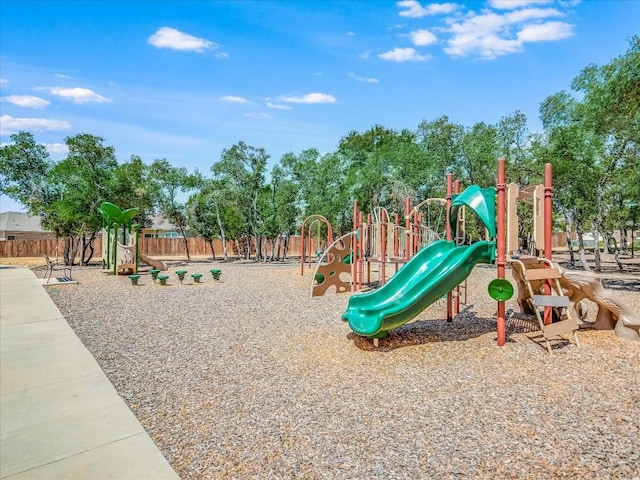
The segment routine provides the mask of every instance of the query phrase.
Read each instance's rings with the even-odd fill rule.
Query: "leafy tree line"
[[[394,130],[378,124],[363,132],[353,131],[342,137],[334,152],[323,154],[313,148],[285,154],[268,172],[269,156],[264,149],[239,142],[224,151],[206,173],[174,167],[165,158],[146,164],[137,155],[119,164],[113,148],[104,144],[105,139],[84,133],[65,139],[70,154],[60,162],[52,162],[45,148],[28,131],[11,135],[12,143],[0,148],[0,192],[24,204],[30,213],[42,216],[43,227],[66,239],[65,261],[87,263],[93,255],[93,241],[102,224],[97,208],[103,200],[139,209],[137,222],[148,227],[153,214],[164,216],[180,233],[200,235],[209,243],[214,259],[213,240],[220,237],[224,246],[223,259],[235,254],[246,259],[255,250],[256,260],[277,259],[286,256],[288,237],[298,232],[302,219],[313,213],[328,217],[338,234],[352,230],[352,203],[355,198],[365,213],[379,206],[402,214],[407,195],[415,204],[427,198],[445,196],[445,174],[451,172],[463,185],[478,184],[482,186],[495,185],[497,157],[508,158],[507,180],[524,186],[542,182],[543,164],[550,161],[554,170],[554,208],[557,223],[576,230],[581,253],[584,249],[583,234],[589,232],[609,238],[615,229],[625,233],[638,227],[640,216],[640,37],[632,37],[628,51],[604,66],[589,65],[573,80],[570,91],[557,92],[539,105],[543,132],[529,132],[526,115],[517,111],[494,124],[480,122],[468,127],[452,122],[446,115],[419,123],[415,130]],[[526,238],[532,226],[522,221],[522,236]],[[469,234],[480,236],[483,229],[472,224]],[[234,252],[226,252],[226,240],[233,246]],[[599,252],[596,248],[596,268],[599,268]]]

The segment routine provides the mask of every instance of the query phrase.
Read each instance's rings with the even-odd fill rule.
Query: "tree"
[[[633,219],[628,216],[634,212],[634,208],[626,209],[625,205],[637,203],[638,195],[632,184],[637,184],[640,180],[640,36],[635,36],[630,39],[630,46],[627,52],[603,66],[589,65],[572,81],[572,88],[583,94],[583,99],[577,106],[578,114],[586,128],[595,134],[603,137],[603,151],[600,166],[602,173],[601,181],[613,185],[608,193],[605,187],[598,207],[604,212],[610,211],[613,218],[598,217],[599,226],[615,222],[618,230],[626,232],[627,223],[633,223]]]
[[[158,159],[153,162],[149,169],[149,182],[153,198],[161,215],[167,219],[180,233],[183,239],[186,255],[189,262],[190,260],[190,254],[188,246],[186,204],[179,201],[178,196],[181,193],[186,193],[194,187],[197,183],[197,175],[190,175],[184,167],[174,167],[165,159]]]
[[[425,156],[424,167],[424,187],[426,191],[423,199],[429,198],[444,197],[446,190],[445,177],[447,173],[453,173],[462,156],[461,145],[465,133],[462,125],[451,123],[447,116],[442,116],[437,119],[429,122],[424,120],[418,125],[417,134],[417,140]]]
[[[60,194],[45,212],[44,224],[65,238],[65,261],[72,263],[79,247],[81,251],[81,263],[85,264],[89,262],[93,253],[93,243],[102,225],[102,218],[98,210],[101,203],[108,200],[110,196],[110,180],[117,166],[114,148],[103,144],[105,138],[83,133],[64,139],[69,151],[68,156],[54,167],[50,176],[51,183],[59,186]]]
[[[12,143],[0,147],[0,193],[21,203],[33,215],[41,215],[43,206],[47,203],[47,199],[50,194],[47,182],[47,177],[53,165],[50,159],[49,154],[44,146],[36,143],[32,133],[22,131],[10,136]]]
[[[264,219],[259,207],[259,199],[260,193],[265,185],[265,176],[266,166],[269,156],[264,149],[250,146],[241,141],[229,149],[224,149],[218,162],[214,163],[211,168],[215,179],[226,182],[230,193],[237,205],[255,245],[257,256],[256,261],[261,254],[260,250],[259,231]],[[250,254],[250,248],[245,248],[246,259]],[[248,239],[250,245],[251,239]]]
[[[619,188],[625,177],[639,179],[640,117],[640,37],[633,37],[629,51],[624,55],[601,67],[591,65],[584,69],[572,82],[572,88],[584,94],[579,101],[567,92],[561,92],[547,98],[541,105],[541,116],[545,130],[543,154],[545,150],[554,159],[554,182],[562,187],[556,196],[562,208],[569,213],[576,227],[582,254],[582,228],[592,228],[596,241],[595,256],[596,270],[600,271],[600,250],[597,243],[601,233],[606,234],[611,215],[615,215],[625,203],[624,199],[618,198],[624,190]],[[619,219],[621,229],[626,227],[627,220]],[[588,267],[583,259],[583,266]]]

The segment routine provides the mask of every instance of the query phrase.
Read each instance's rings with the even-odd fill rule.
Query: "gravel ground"
[[[169,286],[161,287],[144,274],[136,288],[124,277],[105,276],[97,267],[73,268],[79,284],[47,288],[56,304],[179,475],[185,479],[270,478],[339,479],[410,478],[627,479],[640,478],[640,344],[616,337],[612,331],[580,331],[581,349],[566,340],[552,341],[554,356],[548,356],[534,320],[514,313],[513,298],[508,304],[507,345],[496,347],[495,304],[486,294],[486,285],[496,275],[493,266],[477,266],[468,281],[468,303],[453,323],[447,323],[445,302],[438,302],[373,348],[372,341],[355,336],[340,319],[349,298],[344,294],[310,298],[311,274],[300,276],[298,264],[196,263],[181,265],[190,272],[206,273],[203,284],[178,283],[175,262],[170,269]],[[616,284],[625,300],[640,309],[637,276]],[[213,267],[222,269],[221,282],[214,282],[207,271]]]

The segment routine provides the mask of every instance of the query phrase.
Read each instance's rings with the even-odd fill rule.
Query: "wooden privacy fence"
[[[64,250],[64,239],[54,240],[56,239],[17,239],[0,241],[0,257],[40,257],[44,255],[56,257],[56,247],[58,256],[62,257]],[[182,256],[186,255],[184,239],[180,238],[140,238],[140,252],[147,256],[160,258]],[[190,255],[195,256],[211,256],[211,251],[207,242],[203,238],[187,238]],[[299,257],[301,253],[301,244],[302,240],[300,236],[290,236],[287,254],[288,257]],[[566,234],[554,233],[552,240],[552,248],[566,247]],[[101,236],[94,241],[94,259],[101,257]],[[222,242],[217,238],[213,243],[215,252],[217,258],[222,256]],[[236,257],[236,252],[232,242],[227,242],[227,250],[230,257]],[[270,255],[271,251],[270,243],[264,254]],[[312,246],[312,253],[315,249],[315,240]],[[251,254],[255,254],[253,247]]]
[[[17,239],[0,241],[0,257],[40,257],[44,255],[56,257],[56,247],[58,256],[62,257],[64,250],[64,239],[54,240],[56,239]],[[184,238],[139,238],[140,246],[139,251],[144,255],[161,258],[165,257],[186,256]],[[190,256],[211,256],[211,250],[209,245],[203,238],[187,238]],[[287,257],[299,256],[301,241],[300,237],[290,237]],[[97,237],[94,242],[94,254],[93,259],[100,258],[101,254],[101,238]],[[221,257],[223,253],[222,242],[216,238],[213,243],[216,258]],[[227,250],[230,257],[235,257],[236,251],[232,242],[227,242]],[[269,245],[266,254],[271,254],[271,245]],[[251,255],[255,254],[254,248]]]

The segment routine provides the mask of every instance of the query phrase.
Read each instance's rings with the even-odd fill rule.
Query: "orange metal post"
[[[505,234],[506,208],[506,163],[504,158],[498,159],[498,171],[496,188],[498,197],[497,202],[497,257],[496,261],[497,269],[497,275],[499,279],[505,279],[506,255],[506,238]],[[497,340],[499,347],[505,344],[505,301],[498,301],[497,312]]]
[[[353,231],[357,238],[353,238],[351,243],[352,247],[351,270],[352,268],[352,287],[354,292],[358,292],[358,233],[358,204],[357,200],[354,200],[353,213]]]
[[[405,203],[405,234],[406,238],[405,251],[405,261],[408,261],[411,255],[412,245],[411,231],[410,213],[411,209],[410,198],[406,196]]]
[[[305,230],[304,226],[304,222],[301,229],[301,275],[304,275],[305,252],[305,241],[304,243],[305,235],[304,230]]]
[[[457,316],[460,312],[460,286],[458,285],[455,289],[455,298],[454,311]],[[454,193],[459,195],[460,191],[460,181],[456,180],[454,183]],[[457,242],[457,237],[459,233],[457,230],[458,226],[458,222],[456,220],[456,244]]]
[[[311,269],[312,261],[312,234],[313,236],[312,230],[313,224],[312,224],[308,226],[308,230],[309,228],[307,253],[308,257],[308,268]]]
[[[372,219],[370,212],[367,216],[367,230],[369,234],[367,237],[367,242],[365,245],[363,242],[363,258],[366,263],[367,275],[367,281],[369,285],[371,282],[371,266],[370,257],[366,257],[367,248],[370,253],[375,246],[376,245],[372,245],[372,240],[374,232],[374,228],[372,226]]]
[[[381,261],[380,270],[380,279],[381,285],[385,285],[386,267],[386,252],[387,248],[386,227],[387,220],[386,215],[386,211],[382,209],[381,222],[381,242],[380,263]]]
[[[399,230],[399,216],[396,212],[394,220],[394,230],[393,234],[394,244],[394,248],[393,252],[394,257],[398,257],[399,251],[399,238],[398,234]]]
[[[364,216],[363,212],[359,212],[359,216],[360,236],[358,243],[358,250],[357,259],[359,267],[358,284],[359,289],[361,289],[363,284],[364,276],[364,261],[365,263],[364,252]]]
[[[452,241],[452,233],[449,221],[449,217],[451,213],[452,201],[453,175],[450,173],[448,173],[446,179],[446,210],[447,214],[446,231],[446,235],[447,241]],[[447,294],[447,322],[452,322],[453,314],[453,308],[452,293],[450,290]]]

